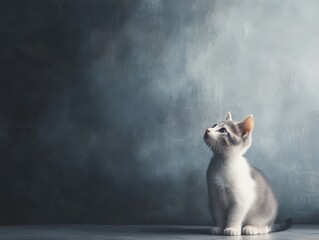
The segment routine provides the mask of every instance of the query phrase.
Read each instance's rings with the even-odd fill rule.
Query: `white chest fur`
[[[247,161],[244,157],[241,156],[237,158],[228,159],[216,173],[215,171],[212,178],[213,182],[219,189],[220,196],[225,204],[228,205],[229,201],[229,197],[233,198],[234,200],[243,204],[250,204],[254,201],[255,197],[255,189],[256,183],[251,177],[250,171],[250,167]],[[228,196],[230,192],[232,196]]]

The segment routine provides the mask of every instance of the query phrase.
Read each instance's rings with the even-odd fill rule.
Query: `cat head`
[[[254,120],[252,115],[247,116],[243,121],[237,123],[232,120],[231,112],[229,112],[226,117],[226,119],[218,123],[213,125],[211,128],[207,128],[204,135],[204,141],[212,150],[216,154],[226,155],[239,154],[243,155],[248,149],[251,145],[252,141],[252,132],[254,124]]]

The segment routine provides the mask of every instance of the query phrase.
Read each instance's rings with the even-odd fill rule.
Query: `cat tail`
[[[274,232],[283,231],[289,229],[292,224],[292,222],[293,222],[291,218],[286,219],[283,223],[273,224],[273,226],[271,227],[271,231],[269,232]]]

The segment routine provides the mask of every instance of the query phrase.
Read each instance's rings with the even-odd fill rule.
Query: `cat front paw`
[[[270,232],[270,228],[267,226],[262,227],[260,226],[258,227],[250,225],[247,225],[242,228],[242,234],[247,235],[253,235],[262,234],[266,234]]]
[[[240,228],[236,228],[228,227],[230,228],[226,228],[224,231],[224,235],[233,236],[237,236],[241,235],[241,230]]]
[[[242,233],[245,235],[257,235],[258,233],[258,229],[256,227],[249,225],[245,226],[242,230]]]
[[[222,233],[222,228],[218,227],[215,227],[215,226],[211,228],[212,235],[221,235]]]

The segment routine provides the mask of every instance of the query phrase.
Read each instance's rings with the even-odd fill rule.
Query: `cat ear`
[[[242,136],[246,136],[252,132],[254,125],[254,119],[252,115],[247,116],[242,122],[241,122],[237,124],[239,127],[242,133]]]
[[[228,112],[228,113],[225,120],[229,120],[232,121],[232,117],[230,112]]]

